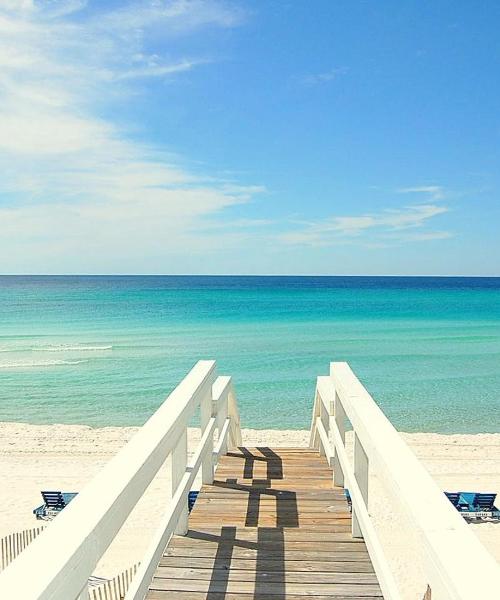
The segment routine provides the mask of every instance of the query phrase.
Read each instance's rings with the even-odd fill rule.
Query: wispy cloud
[[[425,186],[420,186],[401,188],[397,190],[398,193],[405,194],[422,194],[427,196],[433,200],[436,201],[442,200],[446,198],[447,194],[445,190],[442,186],[434,185],[423,185]]]
[[[22,253],[28,265],[31,258],[48,259],[82,251],[114,257],[140,252],[145,255],[183,246],[194,250],[204,244],[193,233],[204,217],[215,214],[232,205],[247,201],[262,188],[231,185],[212,176],[205,177],[183,166],[183,161],[160,148],[136,141],[138,133],[125,130],[110,117],[112,107],[136,91],[135,85],[147,77],[169,78],[192,70],[211,60],[205,56],[174,57],[171,48],[168,55],[148,51],[160,35],[164,41],[212,27],[234,27],[242,21],[243,13],[226,2],[194,0],[134,2],[97,15],[87,10],[85,2],[77,0],[43,2],[4,0],[0,5],[0,193],[0,254],[4,257]],[[4,262],[0,271],[12,268]]]
[[[320,73],[310,74],[300,78],[300,80],[304,85],[308,85],[310,86],[314,85],[327,83],[337,79],[341,76],[346,74],[349,70],[345,67],[337,67]]]
[[[140,39],[145,32],[153,36],[157,34],[166,35],[184,35],[210,26],[227,27],[234,27],[241,24],[246,17],[245,11],[235,3],[230,3],[224,0],[140,0],[135,2],[123,3],[114,10],[98,17],[98,26],[105,30],[111,29],[114,33],[128,40]]]
[[[189,71],[198,66],[211,62],[207,60],[189,60],[185,59],[175,63],[165,63],[154,56],[148,59],[146,64],[141,64],[140,66],[126,70],[115,75],[115,80],[123,80],[136,78],[163,77],[169,76],[184,72]]]
[[[452,233],[448,231],[422,231],[418,232],[405,232],[404,235],[392,234],[386,234],[385,239],[402,243],[411,242],[423,242],[428,241],[449,239],[449,238],[453,237]]]
[[[448,211],[447,207],[431,204],[418,204],[404,207],[400,209],[387,209],[377,213],[371,213],[354,216],[334,216],[320,221],[301,223],[297,223],[298,227],[294,230],[281,235],[281,240],[290,244],[299,244],[315,246],[327,246],[336,244],[357,243],[386,243],[390,241],[394,243],[403,243],[413,241],[424,241],[434,239],[443,239],[450,236],[449,232],[439,231],[431,231],[423,229],[429,220]]]

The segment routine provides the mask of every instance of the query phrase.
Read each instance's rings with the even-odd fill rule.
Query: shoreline
[[[43,502],[39,491],[46,489],[79,492],[137,431],[139,427],[112,427],[96,428],[85,425],[36,425],[18,422],[0,422],[0,462],[3,485],[0,489],[0,537],[42,524],[33,517],[32,510]],[[416,433],[401,433],[403,438],[443,490],[495,492],[500,495],[500,433],[460,434]],[[169,469],[163,466],[96,569],[97,576],[110,577],[139,561],[164,512],[170,481]],[[370,479],[370,514],[402,591],[404,600],[421,600],[423,588],[418,565],[412,563],[413,531],[398,507],[390,505],[382,487],[375,474]],[[262,430],[242,429],[243,444],[250,446],[308,446],[309,430]],[[500,524],[486,522],[468,525],[500,565]],[[189,450],[193,451],[199,439],[199,430],[190,428],[188,432]],[[347,434],[347,450],[352,452],[352,435]]]
[[[66,422],[43,423],[13,420],[2,420],[0,417],[0,433],[3,427],[10,426],[60,428],[82,428],[83,430],[102,431],[111,431],[115,430],[126,431],[137,431],[144,425],[146,421],[140,425],[119,425],[115,424],[103,425],[97,425],[86,423],[64,423]],[[471,436],[495,436],[500,435],[500,431],[482,431],[466,432],[456,431],[452,432],[428,431],[420,431],[396,429],[399,434],[405,436],[417,436],[421,435],[430,436],[456,437]],[[241,431],[254,432],[265,432],[274,433],[285,432],[292,435],[307,432],[309,435],[309,429],[299,428],[249,427],[244,427]]]

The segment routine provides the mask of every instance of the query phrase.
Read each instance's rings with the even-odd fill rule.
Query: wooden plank
[[[261,502],[275,503],[278,500],[286,504],[288,502],[299,502],[304,506],[316,506],[316,505],[333,503],[339,506],[347,507],[347,503],[344,494],[327,493],[320,495],[313,495],[306,492],[300,496],[292,494],[278,494],[274,497],[266,494],[261,494]],[[203,490],[201,494],[196,501],[197,505],[211,504],[218,502],[225,504],[243,503],[248,501],[248,494],[225,494],[222,492],[212,493]]]
[[[229,525],[253,527],[267,528],[274,527],[278,528],[287,526],[288,527],[299,526],[304,523],[309,526],[320,525],[325,522],[325,520],[315,519],[308,519],[302,516],[300,519],[287,517],[277,518],[261,518],[255,519],[242,516],[238,518],[231,516],[218,517],[218,521],[223,525]],[[351,530],[350,520],[345,520],[345,524],[335,524],[331,525],[329,520],[325,519],[333,531],[338,532],[346,532]],[[199,520],[193,519],[192,524],[195,527],[201,523],[206,523],[205,519]]]
[[[323,457],[319,454],[318,450],[313,449],[306,446],[302,447],[298,446],[288,447],[285,446],[281,447],[272,447],[262,446],[254,447],[246,446],[233,449],[226,455],[229,456],[236,454],[244,455],[249,452],[256,455],[265,456],[264,451],[268,454],[269,450],[278,455],[278,456],[295,455],[305,456],[310,455],[316,456],[320,461]]]
[[[319,503],[315,505],[307,504],[303,506],[300,501],[294,502],[283,503],[272,495],[264,496],[257,494],[253,494],[244,498],[235,498],[234,502],[227,502],[219,505],[219,514],[223,514],[234,508],[246,513],[248,509],[252,510],[256,510],[261,507],[263,511],[272,511],[277,509],[283,512],[292,511],[310,513],[327,511],[332,514],[332,518],[334,518],[334,512],[343,513],[349,515],[351,514],[348,505],[329,501]],[[210,505],[216,504],[217,500],[212,498],[213,502],[207,503],[205,507],[207,516],[213,511]],[[195,511],[199,512],[195,502],[194,511],[190,514],[195,514]],[[328,510],[330,506],[332,509]],[[229,500],[229,498],[224,499]]]
[[[277,503],[285,505],[291,503],[300,504],[305,507],[310,507],[326,505],[336,505],[343,508],[344,510],[348,510],[348,504],[345,497],[329,493],[319,494],[317,490],[313,495],[305,491],[300,495],[289,490],[270,493],[266,489],[264,492],[252,490],[234,490],[239,493],[234,493],[233,489],[229,488],[227,492],[223,490],[212,493],[207,493],[202,491],[197,500],[195,506],[208,505],[221,502],[220,506],[223,511],[225,505],[242,505],[247,503],[250,495],[257,496],[262,503],[276,506]]]
[[[280,549],[286,544],[286,549],[307,552],[314,551],[323,553],[336,551],[345,552],[354,552],[363,551],[363,544],[359,544],[355,542],[334,542],[323,541],[319,544],[312,541],[289,541],[285,542],[281,541],[265,541],[253,542],[241,540],[236,544],[213,541],[200,540],[200,539],[195,540],[186,538],[176,540],[175,547],[201,547],[228,548],[236,546],[251,548],[267,549],[272,548]]]
[[[231,469],[242,470],[255,470],[259,469],[265,471],[277,471],[278,475],[283,471],[287,470],[290,472],[299,472],[309,468],[315,473],[322,474],[332,474],[327,464],[318,464],[316,460],[312,459],[308,460],[287,460],[271,461],[264,459],[244,459],[232,458],[228,460],[222,459],[219,463],[217,470],[223,472]]]
[[[331,541],[329,542],[348,541],[360,545],[364,545],[364,540],[357,538],[352,538],[351,533],[337,533],[329,531],[318,531],[315,529],[305,528],[280,528],[280,537],[286,541],[312,541],[316,542]],[[187,535],[182,538],[205,536],[207,540],[211,538],[215,541],[224,533],[224,529],[220,527],[213,528],[204,526],[202,530],[189,530]],[[235,532],[235,540],[246,540],[257,541],[259,531],[254,528],[237,528]]]
[[[221,548],[216,545],[211,546],[183,546],[185,547],[174,546],[167,548],[164,552],[164,557],[205,557],[209,558],[216,557],[229,557],[256,560],[258,556],[258,547],[236,546],[232,548]],[[279,556],[287,562],[293,560],[316,561],[330,561],[334,562],[345,561],[350,562],[354,561],[369,560],[369,556],[365,548],[353,548],[349,551],[335,550],[325,552],[312,550],[289,549],[286,545],[284,549]]]
[[[251,570],[226,569],[220,568],[214,569],[192,568],[181,566],[159,566],[155,575],[155,579],[173,579],[210,581],[253,582],[258,578],[270,583],[276,583],[321,584],[329,583],[334,584],[377,584],[376,575],[371,572],[332,572],[328,571],[318,572],[297,572],[284,570],[284,564],[281,570],[271,570],[259,568]]]
[[[328,464],[324,457],[320,457],[317,453],[291,452],[287,451],[266,455],[260,452],[252,452],[248,450],[244,453],[232,450],[221,458],[220,462],[230,462],[235,460],[239,460],[243,461],[248,460],[253,460],[256,462],[262,462],[277,463],[287,461],[293,461],[298,463],[303,462],[313,462],[318,466],[328,467]]]
[[[315,507],[304,507],[295,503],[286,505],[273,503],[262,504],[261,502],[256,502],[254,507],[251,503],[243,504],[232,504],[222,507],[223,512],[227,515],[236,514],[249,516],[250,515],[265,515],[269,516],[278,514],[283,515],[299,515],[309,517],[323,517],[331,519],[351,519],[351,513],[345,510],[345,507],[338,507],[327,504]],[[191,514],[193,518],[199,516],[205,518],[212,515],[219,515],[221,512],[221,507],[211,505],[209,506],[199,506],[194,509]]]
[[[304,531],[309,532],[313,532],[326,535],[330,533],[334,533],[331,528],[327,523],[323,525],[305,526],[298,528],[296,526],[290,527],[285,527],[275,528],[285,533],[289,531],[296,531],[304,529]],[[191,531],[204,532],[210,533],[213,535],[217,535],[215,531],[210,532],[210,527],[204,524]],[[366,543],[361,539],[355,539],[351,537],[351,540],[355,541],[359,541],[359,543]],[[223,530],[226,531],[230,526],[223,526]],[[242,527],[233,527],[239,531],[243,529]]]
[[[251,559],[240,559],[232,557],[224,557],[220,558],[215,556],[209,557],[194,557],[190,556],[180,559],[176,556],[162,557],[159,564],[160,567],[176,567],[181,566],[187,568],[219,569],[246,570],[255,573],[256,567],[256,561]],[[341,561],[301,560],[286,560],[286,572],[323,572],[325,571],[346,573],[373,572],[373,567],[367,556],[362,560]],[[284,560],[266,560],[265,566],[268,571],[283,571]]]
[[[190,579],[170,579],[154,578],[150,590],[163,590],[167,592],[176,591],[189,591],[210,593],[242,593],[261,594],[263,598],[270,594],[282,594],[282,598],[289,593],[305,596],[328,595],[335,597],[335,595],[354,596],[372,596],[381,594],[378,584],[330,583],[305,584],[301,583],[290,583],[282,581],[278,582],[258,581],[234,581],[222,579],[213,581]]]
[[[243,502],[237,500],[233,503],[227,503],[217,506],[217,502],[204,505],[195,506],[191,514],[193,516],[206,515],[207,522],[210,522],[211,515],[218,514],[226,514],[230,513],[247,514],[254,512],[288,514],[286,513],[301,514],[308,516],[323,515],[328,516],[333,519],[346,518],[351,518],[351,514],[347,507],[339,504],[333,504],[329,502],[315,505],[315,506],[307,505],[303,507],[301,503],[283,503],[274,501],[266,502],[262,502],[258,495]]]
[[[205,593],[201,592],[191,592],[169,591],[167,596],[165,591],[153,590],[148,593],[147,600],[205,600],[209,598],[209,600],[283,600],[283,594],[249,594],[215,593],[210,591],[209,596]],[[314,596],[314,600],[331,600],[333,597],[336,600],[383,600],[382,596],[330,596],[322,596]],[[286,600],[303,600],[304,596],[286,594]]]
[[[308,525],[312,526],[320,524],[328,524],[332,531],[341,531],[343,527],[349,527],[351,522],[350,517],[346,515],[330,513],[304,513],[300,514],[293,512],[286,513],[281,511],[273,512],[258,512],[241,513],[229,512],[223,516],[217,515],[214,512],[214,517],[220,525],[227,526],[268,527],[297,527],[301,525]],[[206,515],[200,515],[199,513],[192,516],[191,521],[191,526],[196,527],[207,523]]]
[[[251,507],[240,511],[232,510],[223,512],[224,518],[248,518],[252,516],[262,517],[264,519],[276,519],[276,515],[286,518],[294,518],[304,520],[326,520],[333,525],[338,524],[345,524],[345,522],[351,520],[351,516],[349,512],[345,513],[328,511],[329,510],[317,511],[299,511],[295,509],[284,509],[279,507],[274,510],[260,511],[257,503],[255,508]],[[193,524],[198,521],[209,522],[214,515],[221,519],[221,513],[216,511],[205,511],[200,510],[191,512],[191,523]],[[216,521],[220,524],[222,522]]]
[[[309,492],[305,491],[295,492],[293,497],[298,503],[311,500],[314,501],[328,502],[330,504],[340,504],[348,510],[348,506],[345,500],[328,494],[327,490]],[[246,505],[248,503],[249,495],[248,491],[244,491],[228,489],[208,494],[201,492],[197,499],[209,499],[213,501],[220,499],[224,499]],[[259,494],[260,500],[269,499],[269,503],[286,498],[290,498],[290,494],[286,491],[280,491],[276,490],[271,494]],[[221,505],[221,511],[225,510]]]
[[[283,511],[300,510],[300,512],[319,512],[338,513],[350,515],[347,505],[341,502],[319,501],[312,502],[287,499],[277,501],[275,498],[267,496],[259,497],[258,507],[259,511],[274,512],[278,509]],[[222,512],[247,510],[249,504],[248,499],[234,499],[222,498],[218,501],[215,499],[206,499],[202,498],[196,501],[193,512],[202,510],[206,515],[216,511]]]
[[[290,487],[293,487],[293,490],[306,491],[312,488],[317,489],[327,490],[331,489],[331,478],[318,480],[313,477],[310,478],[302,477],[297,481],[292,484],[288,481],[276,480],[272,480],[272,484],[269,480],[261,479],[244,479],[235,477],[232,481],[228,481],[215,479],[213,485],[222,488],[237,489],[249,491],[250,489],[255,490],[286,490],[290,491]]]
[[[251,502],[246,506],[240,505],[224,507],[222,512],[226,515],[264,515],[269,517],[276,514],[285,515],[298,515],[310,518],[327,518],[333,520],[343,520],[352,518],[350,512],[343,510],[339,507],[331,507],[327,505],[320,507],[312,507],[308,510],[296,505],[282,506],[283,505],[273,506],[262,506],[256,501],[254,506]],[[191,515],[193,518],[200,517],[207,520],[212,516],[221,514],[221,508],[211,507],[199,507],[192,511]]]
[[[284,600],[283,594],[253,593],[248,594],[242,593],[232,594],[234,593],[218,593],[210,591],[209,595],[203,592],[196,592],[190,591],[186,592],[180,591],[172,591],[166,592],[158,590],[150,590],[147,596],[147,600],[205,600],[209,597],[209,600]],[[381,595],[373,596],[352,596],[338,595],[334,596],[316,595],[313,600],[331,600],[333,597],[336,600],[384,600]],[[286,600],[303,600],[304,596],[286,593]]]
[[[284,483],[295,488],[295,483],[303,483],[313,481],[328,483],[328,489],[331,489],[332,474],[322,472],[314,473],[312,469],[306,469],[299,471],[292,472],[280,471],[279,475],[275,472],[270,472],[265,469],[251,470],[246,471],[243,469],[225,469],[227,470],[217,471],[217,479],[224,482],[233,481],[235,478],[240,481],[245,485],[250,485],[257,480],[264,482],[269,487],[273,487]]]
[[[274,489],[300,489],[304,487],[310,487],[313,482],[316,485],[320,485],[322,489],[331,489],[331,485],[332,479],[331,475],[315,475],[310,472],[293,474],[289,476],[278,477],[274,475],[267,475],[266,472],[245,474],[243,471],[227,471],[224,473],[217,473],[217,485],[226,484],[220,487],[227,487],[227,484],[235,484],[249,487],[256,486]]]
[[[271,461],[264,458],[257,458],[253,457],[249,458],[228,458],[224,457],[219,460],[218,467],[222,470],[233,468],[237,470],[242,469],[261,468],[267,470],[274,470],[287,469],[300,471],[310,466],[315,472],[322,473],[330,472],[334,476],[325,457],[324,463],[319,463],[317,458],[304,459],[300,458],[297,460],[293,458],[287,458]]]
[[[229,473],[234,470],[235,473],[241,472],[250,473],[259,471],[263,473],[265,478],[265,473],[275,473],[275,478],[282,478],[287,471],[291,474],[305,472],[310,469],[311,473],[321,476],[329,476],[333,479],[333,474],[330,469],[316,465],[312,462],[305,462],[298,464],[287,462],[273,463],[258,461],[240,461],[236,460],[220,464],[217,470],[220,474]],[[253,475],[244,475],[251,478]]]

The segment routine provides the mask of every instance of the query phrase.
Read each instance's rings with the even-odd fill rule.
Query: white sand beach
[[[133,435],[137,428],[108,427],[99,429],[75,425],[33,425],[21,423],[0,423],[0,469],[2,485],[0,489],[0,536],[41,524],[32,515],[32,509],[41,504],[40,489],[57,489],[67,491],[79,491]],[[451,491],[464,490],[496,492],[500,494],[500,434],[454,435],[426,434],[422,433],[408,434],[402,433],[403,437],[443,489]],[[168,494],[169,484],[167,468],[160,472],[99,565],[96,574],[109,577],[139,561],[162,514]],[[421,579],[418,565],[412,561],[411,552],[413,535],[405,517],[389,505],[375,477],[370,480],[371,490],[370,511],[407,600],[421,600],[425,582]],[[309,433],[304,431],[242,430],[243,440],[246,445],[287,446],[307,445]],[[483,523],[468,525],[500,564],[500,524]],[[190,444],[193,449],[199,434],[194,428],[190,433]],[[415,490],[417,502],[419,490]]]

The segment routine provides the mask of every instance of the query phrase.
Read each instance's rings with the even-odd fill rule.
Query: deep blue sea
[[[317,277],[89,276],[0,276],[0,419],[38,423],[79,423],[97,426],[142,424],[199,358],[217,359],[219,373],[233,375],[244,427],[256,428],[308,428],[316,376],[328,373],[329,361],[348,361],[395,426],[403,431],[469,432],[500,432],[500,278]]]

